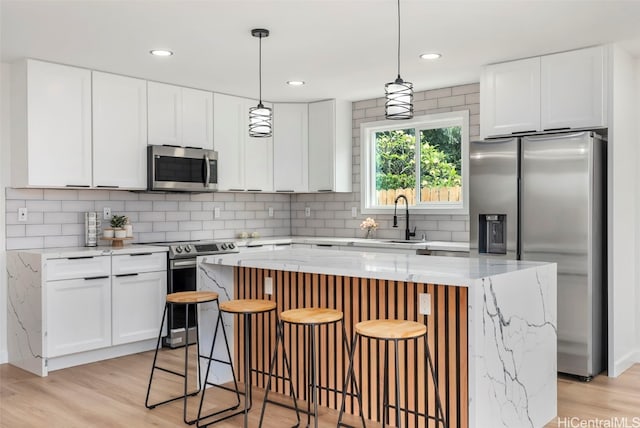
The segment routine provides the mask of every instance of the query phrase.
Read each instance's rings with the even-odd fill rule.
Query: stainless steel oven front
[[[170,305],[167,322],[168,328],[167,335],[164,339],[164,346],[174,348],[183,346],[186,343],[192,344],[196,342],[196,333],[197,311],[194,304],[189,307],[189,312],[188,327],[185,323],[185,305]],[[169,260],[167,288],[168,294],[179,292],[196,290],[197,261],[196,257]]]
[[[217,190],[218,172],[218,157],[216,151],[203,149],[150,145],[148,149],[148,189],[159,191],[180,191],[209,192]]]

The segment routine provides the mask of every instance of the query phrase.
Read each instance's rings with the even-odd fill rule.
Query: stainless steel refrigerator
[[[472,142],[470,149],[470,247],[472,256],[555,262],[558,270],[558,321],[558,371],[588,379],[604,370],[606,362],[606,161],[605,140],[595,132],[586,131],[551,134],[545,134]]]

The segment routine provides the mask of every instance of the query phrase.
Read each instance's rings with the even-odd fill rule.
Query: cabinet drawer
[[[46,281],[50,281],[68,279],[78,279],[102,276],[109,276],[111,272],[111,268],[110,264],[111,256],[94,256],[92,257],[73,257],[61,259],[51,259],[46,262]]]
[[[159,252],[157,253],[147,253],[120,255],[114,255],[112,259],[112,269],[113,275],[118,275],[136,273],[152,272],[157,271],[166,271],[166,266],[167,255],[163,252]]]

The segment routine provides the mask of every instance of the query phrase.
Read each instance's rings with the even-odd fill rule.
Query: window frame
[[[420,134],[421,130],[457,126],[461,126],[461,155],[462,203],[436,202],[428,202],[410,206],[409,212],[419,214],[448,214],[469,215],[469,173],[468,169],[469,157],[469,110],[460,110],[458,111],[422,115],[406,121],[397,121],[387,120],[361,123],[360,127],[361,155],[361,174],[360,178],[361,194],[361,213],[366,214],[388,214],[393,212],[394,206],[373,205],[373,196],[376,190],[375,177],[375,140],[374,136],[376,132],[412,128],[416,130],[416,173],[419,174],[420,163],[418,157],[420,153],[419,148]],[[420,188],[419,179],[415,187]]]

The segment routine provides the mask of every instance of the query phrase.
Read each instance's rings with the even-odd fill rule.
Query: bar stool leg
[[[244,427],[248,428],[248,413],[252,406],[252,395],[250,365],[252,357],[251,342],[251,331],[250,314],[244,314],[245,334],[245,353],[244,370],[245,374],[244,378],[245,384],[245,396],[244,421]]]
[[[316,334],[314,325],[309,325],[310,335],[310,348],[311,356],[310,379],[311,383],[310,385],[311,391],[310,398],[313,402],[314,410],[314,428],[318,428],[318,405],[317,398],[316,359]],[[309,426],[310,420],[310,414],[308,414],[308,419],[307,426]]]
[[[161,324],[155,351],[154,356],[151,374],[150,375],[146,397],[145,402],[145,407],[149,409],[155,408],[159,404],[149,405],[149,399],[151,386],[153,377],[155,372],[158,352],[159,351],[162,334],[164,323],[168,309],[168,304],[166,303],[162,318]]]
[[[389,421],[389,389],[388,385],[389,381],[388,370],[388,342],[384,340],[384,357],[383,372],[384,370],[383,379],[383,384],[382,423],[382,428],[385,428]]]
[[[424,339],[425,343],[425,362],[429,365],[434,385],[435,394],[436,402],[436,410],[439,414],[440,419],[436,421],[437,423],[442,422],[443,428],[449,428],[445,418],[443,409],[438,388],[436,375],[427,340],[426,335]]]
[[[283,353],[285,369],[289,377],[288,378],[290,382],[290,391],[294,404],[294,409],[296,412],[297,423],[291,428],[295,428],[299,427],[301,421],[297,404],[297,397],[293,383],[291,380],[291,368],[284,344],[284,323],[281,321],[276,321],[276,341],[274,351],[271,359],[267,385],[266,388],[258,427],[262,427],[265,412],[268,401],[268,397],[271,387],[272,378],[277,358],[278,345],[281,344],[283,349]]]
[[[394,339],[394,344],[395,366],[395,372],[396,378],[395,382],[396,396],[396,426],[399,428],[401,427],[401,415],[400,408],[401,410],[400,395],[400,385],[399,366],[398,343],[398,339]]]
[[[343,423],[342,420],[345,409],[346,395],[347,387],[350,381],[356,396],[359,410],[359,414],[363,428],[367,428],[366,427],[362,405],[362,400],[359,388],[353,372],[353,360],[358,340],[360,336],[356,332],[350,348],[347,338],[346,328],[343,321],[342,325],[343,331],[343,342],[348,355],[349,355],[349,364],[343,388],[342,398],[342,402],[339,414],[338,423],[338,427],[351,427],[351,426]]]
[[[197,420],[197,427],[201,428],[226,419],[234,415],[228,415],[216,421],[201,425],[200,424],[201,420],[217,415],[221,413],[237,409],[240,404],[240,395],[236,377],[232,365],[232,359],[228,345],[228,340],[222,319],[222,314],[218,306],[218,316],[216,322],[212,344],[208,359],[207,369],[204,379],[205,388],[203,389],[199,406]],[[210,370],[212,361],[214,360],[213,355],[219,327],[221,327],[227,353],[228,363],[230,365],[234,384],[234,391],[236,394],[236,404],[228,408],[223,409],[204,416],[202,416],[202,409],[205,398]],[[211,385],[222,389],[229,390],[229,388],[211,383]]]

